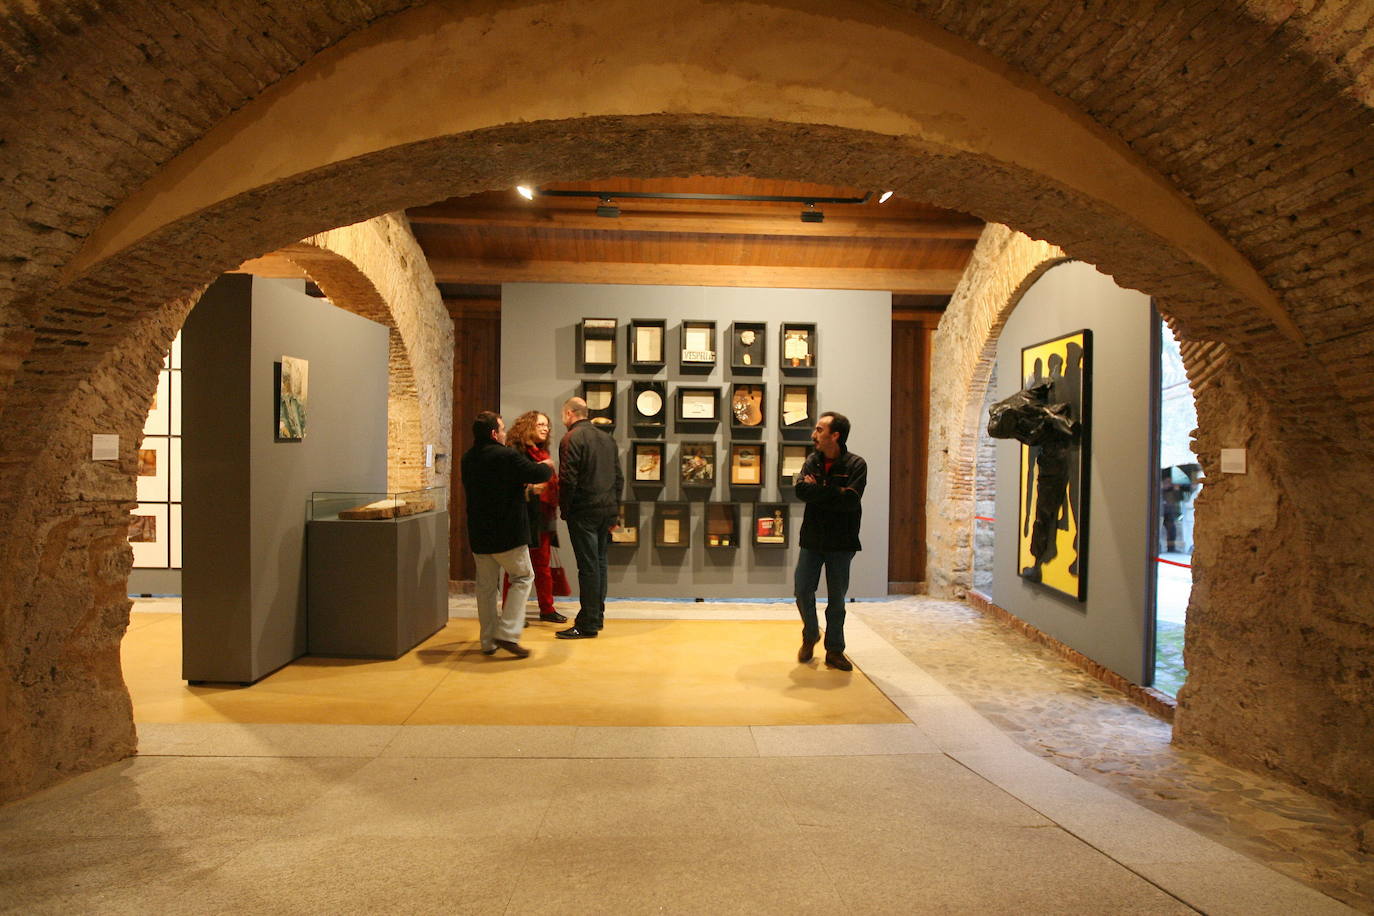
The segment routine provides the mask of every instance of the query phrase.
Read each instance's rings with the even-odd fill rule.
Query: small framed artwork
[[[817,397],[815,385],[786,382],[780,386],[780,401],[779,426],[785,438],[809,438],[817,420]]]
[[[164,503],[141,503],[132,511],[127,537],[133,552],[133,567],[138,568],[168,568],[170,561],[168,543],[169,506]]]
[[[170,433],[171,371],[159,371],[157,387],[145,422],[144,435],[166,435]]]
[[[626,503],[622,502],[619,508],[619,513],[615,527],[611,528],[610,536],[612,546],[636,546],[639,541],[639,504],[635,502]]]
[[[740,429],[761,429],[766,423],[766,403],[765,396],[766,386],[762,383],[736,383],[732,388],[730,409],[731,417],[731,426]]]
[[[141,502],[165,502],[169,500],[169,483],[171,467],[170,439],[165,437],[156,437],[150,436],[143,439],[138,450],[136,490],[137,499]]]
[[[635,442],[631,444],[630,454],[631,470],[630,477],[631,483],[636,486],[648,486],[661,487],[663,483],[663,461],[664,445],[660,442]]]
[[[732,324],[730,335],[731,357],[731,369],[742,372],[761,371],[766,364],[766,322],[749,322],[737,321]]]
[[[640,371],[653,371],[666,365],[664,343],[666,332],[666,321],[662,319],[633,319],[627,329],[631,367]]]
[[[718,405],[719,389],[714,387],[684,387],[677,388],[678,400],[678,411],[677,418],[680,422],[695,424],[713,424],[719,421]]]
[[[699,371],[712,369],[716,362],[715,340],[716,336],[716,325],[715,321],[697,320],[683,320],[681,327],[681,343],[680,368],[685,371]]]
[[[784,373],[814,373],[817,365],[816,354],[817,325],[813,323],[783,323],[781,327],[781,354],[780,366]]]
[[[677,548],[689,546],[690,521],[690,506],[685,503],[676,503],[662,502],[655,505],[654,546],[665,548]]]
[[[763,486],[764,443],[731,443],[730,448],[730,486]]]
[[[790,514],[788,505],[784,503],[759,503],[754,506],[753,545],[758,548],[785,548],[788,544],[789,518]]]
[[[664,383],[656,381],[634,381],[631,387],[631,421],[634,426],[661,429],[665,426],[666,412],[666,396]]]
[[[739,545],[739,505],[735,503],[707,503],[705,509],[705,523],[703,527],[703,533],[706,548],[733,548]]]
[[[786,492],[790,493],[811,449],[810,445],[783,443],[780,447],[779,470],[779,485]]]
[[[282,355],[278,365],[279,377],[276,417],[276,441],[301,441],[305,437],[307,412],[309,360]]]
[[[717,459],[716,452],[716,443],[712,441],[697,441],[693,442],[682,442],[679,447],[680,465],[680,481],[683,488],[710,488],[715,484]]]
[[[587,403],[589,420],[593,425],[609,430],[615,427],[616,401],[616,383],[612,381],[601,381],[585,380],[581,383],[582,397]]]
[[[585,369],[599,369],[614,368],[617,364],[616,344],[617,328],[617,320],[612,318],[583,318],[579,326],[580,351],[581,363]]]

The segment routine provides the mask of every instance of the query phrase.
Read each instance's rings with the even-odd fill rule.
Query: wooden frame
[[[665,444],[661,442],[636,442],[631,443],[629,454],[629,480],[632,486],[643,487],[663,487],[663,472]]]
[[[731,442],[729,452],[729,482],[732,487],[762,487],[765,477],[765,442],[749,442],[745,443]]]
[[[705,516],[702,533],[704,544],[707,549],[727,549],[739,547],[739,520],[740,516],[739,504],[731,502],[710,502],[705,505]]]
[[[655,505],[654,528],[654,546],[662,548],[685,548],[690,546],[690,507],[688,503],[674,502],[660,502]]]
[[[786,549],[790,543],[790,506],[785,503],[758,503],[754,505],[752,535],[753,547],[761,549]]]
[[[584,317],[578,325],[578,351],[579,361],[584,369],[613,369],[618,365],[617,348],[617,321],[613,318],[588,318]]]

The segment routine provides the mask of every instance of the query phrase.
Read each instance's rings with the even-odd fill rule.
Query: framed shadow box
[[[817,367],[817,327],[815,323],[800,323],[786,322],[781,325],[780,336],[780,366],[783,373],[800,374],[814,374]]]
[[[633,319],[627,327],[628,350],[630,367],[635,371],[655,371],[666,366],[665,352],[666,320],[660,319]]]
[[[800,473],[807,457],[813,449],[810,444],[782,443],[779,447],[779,482],[780,492],[785,495],[791,494],[796,481],[796,475]]]
[[[753,322],[737,321],[732,323],[729,336],[730,348],[730,365],[732,370],[742,373],[761,373],[766,364],[766,340],[767,326],[766,322]]]
[[[630,415],[631,425],[651,435],[661,435],[665,425],[667,412],[666,391],[664,383],[656,381],[634,381],[631,387]]]
[[[762,430],[766,425],[766,385],[760,382],[755,383],[737,383],[732,386],[730,405],[730,419],[731,427],[738,430]]]
[[[589,421],[594,425],[609,431],[614,429],[616,412],[616,381],[583,380],[581,384],[581,396],[587,404]]]
[[[677,390],[677,412],[676,417],[680,425],[707,427],[715,426],[719,420],[719,387],[699,387],[679,386]]]
[[[715,441],[685,441],[679,444],[680,484],[685,489],[703,489],[708,490],[714,486],[716,479],[717,456]]]
[[[760,442],[736,443],[730,444],[729,471],[729,482],[732,487],[762,487],[764,480],[764,460],[765,444]]]
[[[683,319],[681,327],[680,369],[685,372],[694,372],[699,373],[712,371],[716,363],[716,322],[706,320],[691,320]]]
[[[631,485],[637,487],[663,487],[663,473],[664,444],[660,442],[636,442],[631,443],[629,455],[630,468],[629,479]]]
[[[817,393],[815,385],[785,382],[780,385],[778,424],[783,438],[792,439],[809,438],[817,420]]]
[[[690,508],[687,503],[673,502],[660,502],[655,505],[654,530],[654,546],[662,548],[684,548],[689,546],[690,526]]]
[[[617,363],[616,345],[617,329],[617,320],[612,318],[583,318],[579,324],[578,339],[580,364],[587,370],[616,368]]]
[[[637,546],[639,542],[639,504],[635,502],[621,502],[619,508],[619,514],[615,526],[610,533],[611,546]]]
[[[736,548],[739,544],[739,507],[738,503],[717,502],[706,504],[703,531],[705,546],[709,549]]]
[[[785,549],[789,542],[789,530],[790,508],[786,503],[759,503],[754,505],[754,521],[752,533],[753,544],[756,548],[771,549]]]

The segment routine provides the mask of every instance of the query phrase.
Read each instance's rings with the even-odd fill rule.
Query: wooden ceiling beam
[[[528,262],[432,258],[429,265],[438,283],[494,284],[516,282],[581,283],[599,284],[709,286],[771,288],[852,289],[889,291],[906,294],[951,295],[962,274],[962,269],[880,269],[595,262],[540,261]]]
[[[603,218],[585,210],[508,210],[462,211],[438,206],[411,208],[406,213],[413,224],[470,227],[495,227],[532,230],[671,233],[708,235],[781,236],[861,239],[934,239],[977,240],[985,225],[978,220],[955,221],[929,221],[886,218],[857,218],[827,214],[824,223],[804,223],[799,220],[800,206],[791,216],[729,213],[710,214],[665,211],[622,210],[619,218]]]

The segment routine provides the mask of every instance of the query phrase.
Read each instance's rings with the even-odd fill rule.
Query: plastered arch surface
[[[0,20],[0,176],[0,310],[0,490],[12,499],[1,508],[0,571],[16,586],[0,600],[6,648],[4,796],[21,792],[128,751],[128,721],[80,712],[94,681],[118,708],[117,640],[128,606],[120,596],[129,558],[120,536],[132,492],[132,444],[114,469],[84,461],[94,429],[136,436],[155,370],[149,357],[179,321],[174,303],[239,261],[329,228],[445,196],[539,180],[687,174],[758,175],[893,189],[1013,226],[1162,299],[1188,336],[1228,344],[1227,430],[1258,440],[1252,457],[1284,507],[1277,530],[1218,525],[1210,588],[1262,608],[1282,582],[1307,627],[1233,630],[1191,662],[1193,692],[1180,710],[1180,728],[1200,744],[1252,765],[1269,765],[1339,797],[1374,800],[1374,780],[1329,740],[1368,718],[1369,685],[1319,695],[1369,643],[1368,610],[1351,598],[1369,575],[1369,560],[1346,549],[1282,551],[1284,539],[1319,539],[1328,512],[1357,531],[1374,486],[1368,466],[1374,411],[1374,334],[1361,309],[1374,277],[1368,222],[1374,210],[1367,12],[1343,3],[1191,2],[1081,6],[946,4],[546,4],[276,3],[185,10],[131,0],[115,9],[53,3]],[[352,96],[314,93],[360,54],[456,34],[471,38],[460,57],[439,54],[486,96],[419,133],[398,118],[362,123],[389,100],[354,86]],[[1323,709],[1319,717],[1249,702],[1245,692],[1293,686]],[[1243,687],[1229,683],[1228,665],[1264,650],[1289,672],[1257,671]],[[1251,594],[1237,556],[1264,551],[1270,583]],[[378,93],[418,92],[401,74],[357,66]],[[257,152],[230,142],[270,123],[287,134]],[[1214,511],[1230,516],[1245,503],[1246,487],[1215,487]],[[525,71],[515,35],[556,53]],[[618,63],[629,23],[643,46]],[[54,738],[45,724],[69,719],[68,735]],[[1312,653],[1303,632],[1320,633],[1323,652]],[[1209,633],[1227,633],[1222,606]],[[825,67],[810,53],[825,36]],[[614,56],[595,40],[613,33]]]

